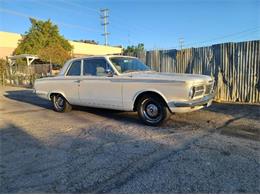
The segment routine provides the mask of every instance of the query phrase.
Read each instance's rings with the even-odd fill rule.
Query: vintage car
[[[98,56],[77,58],[67,61],[58,76],[37,79],[34,86],[36,94],[52,101],[54,110],[58,112],[65,112],[70,111],[73,105],[129,111],[137,111],[140,119],[146,124],[151,125],[158,125],[167,119],[170,113],[181,113],[194,111],[211,105],[214,94],[214,81],[210,76],[190,74],[164,73],[153,71],[139,60],[134,57],[115,55],[109,55],[105,56]]]

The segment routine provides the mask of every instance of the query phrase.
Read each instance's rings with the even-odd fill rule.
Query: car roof
[[[114,57],[129,58],[137,58],[133,56],[116,55],[94,55],[92,56],[84,56],[71,59],[72,60],[89,59],[88,58],[90,59],[93,58],[109,58]]]
[[[66,62],[61,70],[59,74],[59,76],[64,76],[68,68],[73,61],[78,60],[86,59],[97,58],[109,58],[113,57],[128,58],[137,58],[132,56],[115,55],[96,55],[94,56],[85,56],[74,58],[71,59]]]

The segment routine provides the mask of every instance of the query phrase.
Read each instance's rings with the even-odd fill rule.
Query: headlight
[[[194,97],[195,93],[195,87],[191,87],[189,91],[189,97],[192,99]]]

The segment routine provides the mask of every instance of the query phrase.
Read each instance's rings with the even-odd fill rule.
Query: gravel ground
[[[169,121],[161,127],[149,127],[140,123],[135,113],[77,107],[69,113],[57,113],[53,111],[50,103],[35,96],[30,89],[7,87],[1,87],[0,92],[0,193],[260,193],[260,105],[224,104],[215,103],[209,108],[186,114],[178,114],[172,115]]]

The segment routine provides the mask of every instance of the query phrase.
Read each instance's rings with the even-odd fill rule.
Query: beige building
[[[121,54],[122,52],[122,48],[118,47],[107,46],[101,45],[96,45],[92,44],[69,41],[70,43],[73,47],[73,55],[76,56],[95,55],[115,54]],[[22,38],[20,34],[0,31],[0,58],[5,58],[12,55],[12,53],[17,46],[18,45],[18,41]]]

